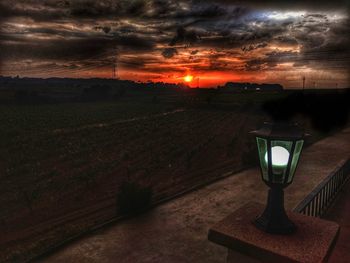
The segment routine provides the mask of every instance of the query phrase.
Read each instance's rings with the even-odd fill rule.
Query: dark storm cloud
[[[154,46],[153,42],[132,35],[128,36],[117,36],[112,38],[98,37],[88,37],[76,39],[65,39],[43,40],[39,40],[33,41],[29,39],[23,39],[19,37],[13,36],[0,35],[0,39],[2,42],[0,46],[2,49],[1,55],[2,59],[28,59],[33,58],[40,59],[63,60],[76,60],[80,59],[82,60],[96,55],[100,55],[107,51],[113,50],[118,46],[126,50],[132,50],[136,52],[147,51],[152,50]]]
[[[264,58],[254,59],[247,61],[245,69],[248,71],[259,71],[264,69],[268,69],[276,67],[279,64],[298,60],[298,53],[296,52],[287,51],[281,52],[273,51],[275,52],[270,52],[265,54]]]
[[[113,40],[114,41],[116,41],[117,46],[122,46],[124,49],[129,50],[127,49],[138,51],[150,51],[154,49],[155,44],[152,40],[145,38],[140,37],[136,35],[128,35],[124,36],[115,36]]]
[[[70,14],[67,9],[59,7],[57,8],[52,8],[46,5],[44,1],[36,1],[32,0],[26,1],[12,1],[2,0],[0,3],[0,21],[5,20],[12,17],[29,17],[37,21],[46,21],[65,18]]]
[[[170,58],[174,57],[174,55],[178,54],[177,50],[174,48],[167,48],[163,50],[162,53],[163,57],[166,58]]]
[[[187,48],[192,47],[198,52],[190,51],[185,53],[187,59],[189,53],[191,62],[203,66],[199,58],[202,51],[215,50],[216,54],[223,49],[225,54],[216,55],[208,55],[209,65],[206,66],[208,70],[227,70],[233,66],[222,60],[225,56],[239,58],[245,66],[240,66],[241,70],[257,71],[276,67],[283,63],[291,63],[295,67],[308,66],[316,68],[329,67],[347,68],[349,61],[349,22],[344,18],[331,18],[327,11],[344,9],[349,1],[343,0],[337,2],[321,1],[316,2],[307,0],[299,1],[231,1],[219,0],[215,1],[195,0],[188,1],[166,0],[102,0],[98,1],[86,0],[26,0],[12,1],[0,0],[0,21],[3,23],[0,36],[2,53],[0,59],[25,59],[70,61],[77,60],[89,61],[92,56],[102,56],[114,54],[116,49],[121,53],[136,55],[152,54],[164,59],[173,58],[179,59]],[[153,65],[160,62],[148,56],[142,61],[136,57],[124,59],[126,67],[138,69],[148,64]],[[301,10],[307,10],[303,16],[293,15],[275,19],[268,11]],[[276,47],[284,49],[275,51],[265,51]],[[229,53],[238,50],[236,55]]]
[[[1,10],[1,16],[6,17],[21,16],[30,17],[36,21],[46,20],[46,21],[59,19],[76,18],[108,17],[108,16],[120,14],[122,10],[119,1],[113,1],[105,0],[101,1],[81,0],[69,0],[65,1],[45,0],[41,1],[35,0],[20,0],[15,2],[3,0],[0,4]]]
[[[264,56],[260,58],[247,61],[246,66],[246,70],[253,71],[257,71],[270,68],[273,68],[282,63],[293,63],[294,67],[301,67],[306,65],[310,65],[314,68],[341,69],[349,68],[350,62],[350,42],[348,36],[349,32],[348,21],[347,21],[333,25],[326,29],[317,25],[310,31],[309,27],[305,30],[298,31],[298,33],[294,35],[294,38],[288,37],[277,37],[273,40],[280,42],[287,42],[291,44],[298,43],[301,47],[300,52],[271,52],[264,54]]]
[[[120,1],[106,0],[95,1],[91,0],[41,0],[43,1],[35,0],[19,0],[15,2],[12,1],[2,0],[0,4],[2,17],[24,16],[29,17],[36,21],[46,20],[47,21],[59,19],[96,18],[104,18],[122,16],[137,16],[144,13],[144,8],[147,2],[148,1],[136,0],[129,1],[123,0]]]
[[[39,59],[45,59],[65,61],[66,60],[81,60],[92,56],[101,54],[105,51],[113,47],[113,41],[106,39],[97,38],[93,39],[89,39],[63,40],[65,39],[46,41],[39,41],[31,42],[33,41],[12,43],[2,43],[1,46],[3,59],[14,59],[18,60],[23,59],[30,59],[34,58]]]
[[[215,35],[204,36],[201,38],[201,42],[202,46],[212,47],[229,48],[239,48],[246,49],[249,51],[267,46],[265,42],[270,41],[276,35],[284,31],[281,29],[271,29],[271,32],[267,28],[263,29],[252,29],[245,31],[234,32],[234,31],[229,34],[224,36],[220,35]]]
[[[308,63],[312,63],[313,67],[318,68],[338,68],[349,69],[350,65],[350,42],[348,41],[347,43],[343,42],[344,43],[328,43],[324,45],[318,47],[302,50],[301,55],[301,61],[307,61]]]
[[[79,38],[86,39],[88,40],[91,36],[91,34],[84,32],[69,30],[65,29],[61,29],[45,27],[36,27],[32,28],[27,28],[19,32],[15,32],[17,33],[11,35],[16,35],[18,41],[25,40],[24,37],[28,35],[34,35],[51,37],[54,36],[55,38],[60,37],[67,38]],[[37,40],[29,39],[31,42],[35,42]]]
[[[350,61],[350,42],[349,38],[350,28],[349,20],[347,19],[339,23],[330,24],[327,28],[320,26],[314,26],[311,31],[309,26],[309,28],[296,35],[297,40],[302,46],[300,57],[301,55],[301,60],[311,62],[316,66],[316,62],[318,66],[337,67],[341,67],[345,68],[349,67]]]
[[[101,30],[105,33],[107,34],[111,31],[111,27],[109,26],[96,26],[95,29],[97,30]]]
[[[178,27],[175,35],[169,44],[170,46],[174,46],[176,44],[183,44],[190,45],[195,43],[199,41],[200,39],[200,37],[198,33],[194,30],[189,30],[181,26],[182,27]]]
[[[224,4],[229,4],[244,5],[257,8],[265,8],[294,9],[303,9],[303,8],[307,9],[326,10],[344,8],[349,8],[350,3],[349,0],[337,0],[336,2],[327,0],[292,0],[294,1],[286,0],[263,0],[265,1],[257,0],[250,0],[246,1],[238,0],[217,0]],[[204,1],[202,0],[195,0],[198,1]]]
[[[260,58],[247,61],[246,66],[246,70],[253,71],[259,71],[265,69],[273,68],[282,63],[293,63],[293,67],[301,67],[307,65],[312,66],[312,68],[343,69],[350,68],[350,42],[347,36],[341,33],[345,33],[341,30],[337,33],[331,29],[326,36],[315,33],[310,35],[306,33],[303,37],[298,36],[296,40],[301,46],[300,52],[292,52],[288,51],[282,52],[271,52],[264,54],[264,56]]]
[[[221,17],[228,14],[228,10],[224,8],[225,7],[218,4],[207,2],[201,2],[197,4],[193,4],[191,9],[185,10],[179,10],[175,15],[176,18],[197,18],[195,19],[202,18],[207,19]]]
[[[298,44],[298,41],[294,38],[296,37],[292,37],[288,35],[281,35],[279,36],[278,36],[274,38],[273,37],[273,41],[277,43],[278,45],[282,45],[293,46]]]
[[[255,45],[252,44],[248,46],[244,46],[242,47],[242,51],[247,52],[261,48],[263,48],[269,45],[265,42],[263,43],[259,43]]]
[[[262,8],[273,7],[274,9],[284,7],[302,9],[302,8],[325,9],[330,7],[337,8],[345,8],[349,6],[349,0],[338,0],[336,5],[331,1],[320,0],[316,2],[311,0],[281,1],[274,0],[262,1],[251,1],[219,0],[213,1],[197,0],[187,1],[165,0],[102,0],[98,1],[90,0],[21,0],[15,1],[0,0],[0,8],[2,17],[17,16],[30,16],[35,20],[48,19],[71,18],[92,18],[125,17],[171,18],[202,18],[207,19],[221,17],[228,15],[232,17],[238,17],[247,13],[246,5],[251,8]],[[191,6],[189,8],[181,8],[185,5]]]
[[[193,23],[191,25],[188,29],[182,27],[178,28],[175,36],[169,45],[173,45],[179,43],[186,43],[189,45],[197,43],[202,47],[215,48],[226,48],[230,49],[235,48],[241,48],[245,50],[251,50],[264,47],[269,45],[265,42],[269,42],[276,38],[280,42],[284,41],[286,45],[288,40],[295,44],[296,40],[293,38],[287,39],[286,32],[293,23],[292,21],[272,21],[264,18],[260,19],[251,11],[245,11],[245,15],[238,17],[231,18],[233,17],[207,21],[200,20]],[[187,36],[188,32],[191,33],[190,37]]]
[[[141,0],[122,0],[118,1],[112,0],[102,0],[98,1],[92,0],[71,0],[68,9],[68,13],[71,17],[78,18],[106,18],[115,17],[113,18],[122,17],[135,17],[144,16],[147,10],[149,1]],[[164,8],[164,12],[166,12],[167,8]],[[154,3],[157,1],[153,1],[153,5]]]

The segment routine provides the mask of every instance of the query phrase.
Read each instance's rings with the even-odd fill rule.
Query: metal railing
[[[350,178],[350,159],[347,159],[339,164],[336,169],[332,172],[303,200],[293,209],[293,211],[310,216],[317,217],[323,216],[332,203],[343,186]]]

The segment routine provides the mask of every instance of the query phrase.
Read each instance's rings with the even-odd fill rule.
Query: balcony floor
[[[154,262],[178,263],[187,262],[209,262],[214,263],[225,262],[226,249],[207,241],[207,232],[211,226],[236,209],[249,201],[266,202],[267,187],[261,182],[259,169],[255,168],[241,172],[163,204],[138,217],[120,222],[112,226],[97,231],[76,241],[53,253],[42,260],[46,262],[117,262],[121,263]],[[337,167],[340,161],[350,157],[350,129],[346,129],[311,146],[304,151],[293,184],[285,191],[285,203],[287,209],[292,209],[324,178]],[[350,205],[348,201],[345,208],[334,207],[335,211],[330,213],[329,219],[340,222],[344,228],[337,246],[342,246],[343,241],[348,246],[340,251],[337,247],[331,262],[349,262],[350,258],[348,243],[349,239]],[[336,212],[340,209],[345,210],[344,214],[348,220],[343,222],[343,213],[339,218]],[[338,200],[350,200],[350,191],[344,191],[344,196]],[[336,261],[340,258],[343,259],[347,257],[348,261]]]
[[[323,218],[333,221],[337,222],[340,226],[340,231],[338,239],[332,254],[329,261],[331,263],[346,263],[350,262],[350,180],[346,184],[338,195],[336,200],[334,204],[330,209],[325,217]]]

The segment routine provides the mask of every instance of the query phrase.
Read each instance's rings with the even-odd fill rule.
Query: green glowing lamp
[[[256,138],[259,158],[261,170],[262,180],[270,187],[266,209],[260,217],[255,222],[257,227],[267,232],[277,234],[287,234],[292,233],[296,230],[296,226],[288,218],[284,209],[284,194],[283,189],[292,183],[296,169],[304,143],[304,139],[306,135],[302,129],[295,124],[280,124],[264,123],[261,129],[251,132]]]

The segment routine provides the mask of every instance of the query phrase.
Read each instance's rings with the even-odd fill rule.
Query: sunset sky
[[[307,87],[349,87],[350,42],[349,35],[348,1],[234,1],[224,0],[212,1],[194,0],[190,1],[172,0],[102,0],[98,1],[82,0],[0,0],[0,75],[6,76],[51,77],[113,77],[114,65],[116,60],[118,78],[139,81],[159,81],[175,83],[183,82],[186,75],[190,86],[213,87],[224,84],[228,81],[242,82],[279,83],[288,88],[301,87],[305,75]]]

